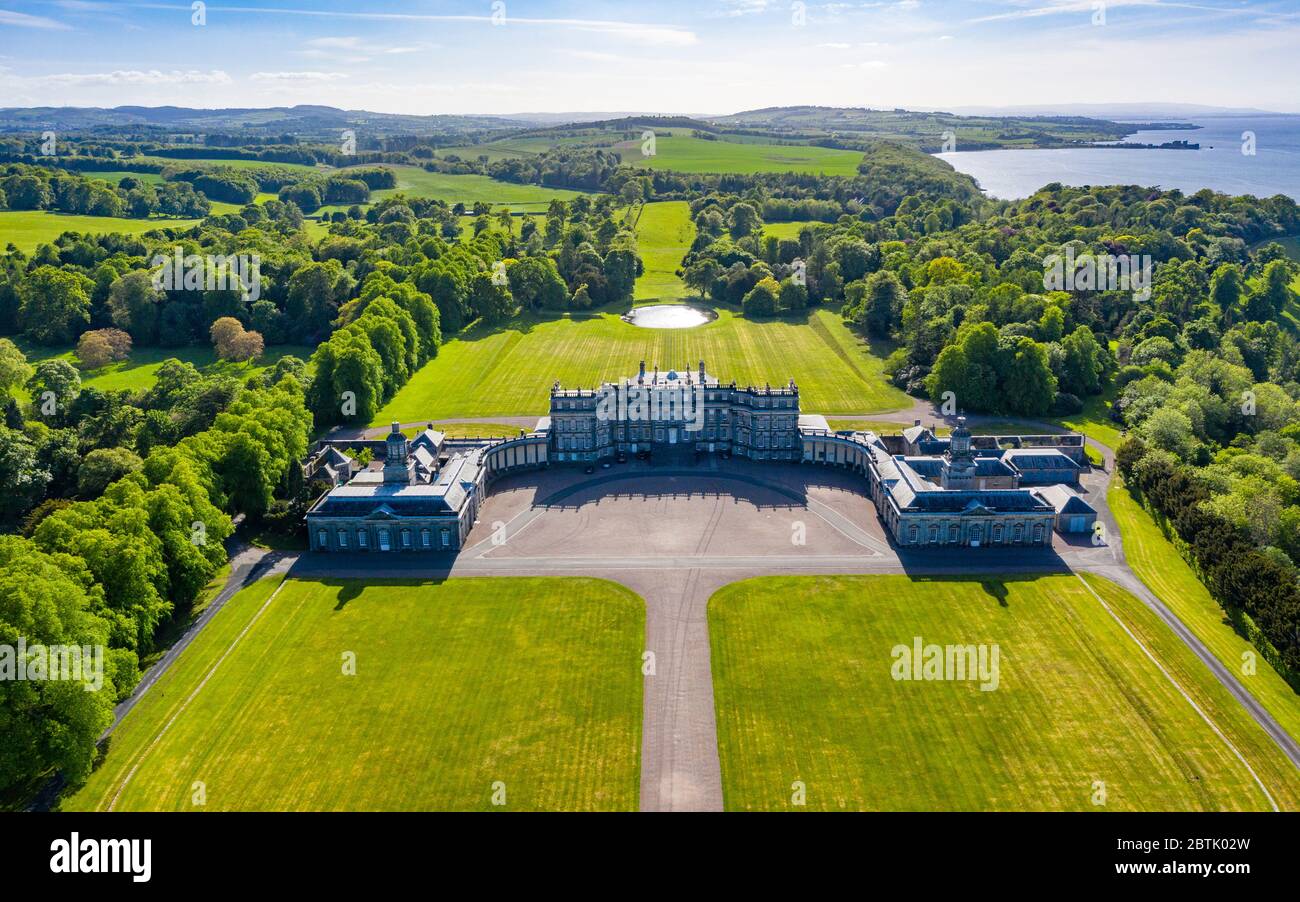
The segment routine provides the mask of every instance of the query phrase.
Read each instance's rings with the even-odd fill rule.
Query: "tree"
[[[760,230],[762,223],[762,219],[757,209],[749,203],[741,202],[731,207],[727,217],[729,231],[733,238],[741,238]]]
[[[127,448],[100,448],[89,452],[82,461],[78,470],[78,494],[84,498],[95,498],[102,494],[108,485],[129,474],[140,470],[143,465],[142,459]]]
[[[136,664],[131,654],[111,649],[106,656],[102,684],[96,688],[93,673],[87,682],[56,679],[0,679],[0,790],[26,785],[55,769],[74,786],[90,774],[98,738],[112,722],[114,702],[119,692],[134,685]],[[13,649],[22,639],[30,650],[33,646],[104,647],[109,640],[105,621],[91,613],[92,595],[88,593],[89,576],[72,557],[41,553],[30,541],[14,536],[0,536],[0,642]]]
[[[1037,416],[1050,412],[1057,389],[1057,378],[1052,374],[1045,346],[1023,336],[1015,344],[1011,361],[1001,387],[1003,408],[1011,413],[1023,416]]]
[[[31,396],[33,412],[43,421],[56,424],[62,422],[81,392],[81,381],[77,370],[65,360],[57,358],[40,361],[35,367],[33,375],[27,385]]]
[[[239,321],[231,317],[223,317],[216,320],[210,328],[210,333],[214,348],[218,357],[225,360],[246,361],[260,356],[264,348],[263,338],[259,333],[245,330]]]
[[[889,337],[908,298],[908,293],[896,274],[892,271],[882,270],[873,273],[861,284],[861,288],[853,293],[859,299],[846,305],[848,318],[860,327],[866,329],[870,334],[882,337]],[[846,297],[849,297],[849,286],[846,286]]]
[[[1245,284],[1240,266],[1224,263],[1214,271],[1210,284],[1210,295],[1213,302],[1217,304],[1225,322],[1229,323],[1234,322],[1245,292]]]
[[[518,308],[507,284],[500,284],[494,280],[492,273],[480,272],[475,274],[471,283],[470,306],[474,315],[489,324],[499,324],[517,314]]]
[[[127,331],[137,343],[144,345],[157,344],[160,309],[166,295],[154,289],[150,273],[143,270],[136,270],[122,276],[112,283],[109,293],[108,305],[113,324]]]
[[[10,339],[0,338],[0,401],[12,397],[15,389],[21,387],[32,377],[34,370],[27,362],[25,355]]]
[[[0,425],[0,485],[4,485],[4,491],[0,493],[0,521],[14,523],[41,500],[52,478],[50,471],[42,466],[37,457],[37,449],[32,440],[22,432]]]
[[[788,277],[780,282],[779,308],[783,311],[798,311],[806,308],[808,301],[808,293],[805,286]]]
[[[775,315],[777,311],[780,292],[780,285],[770,276],[758,282],[744,297],[742,303],[742,309],[746,317],[762,317]]]
[[[130,335],[119,329],[99,329],[83,333],[78,342],[76,356],[84,369],[97,369],[109,363],[127,359],[130,355],[132,348],[132,341]]]
[[[1060,390],[1081,397],[1099,393],[1107,359],[1106,353],[1091,331],[1086,326],[1080,326],[1061,341],[1063,357],[1059,375]]]
[[[20,313],[25,333],[39,345],[65,344],[74,340],[84,326],[90,322],[91,292],[95,285],[89,278],[73,270],[63,270],[50,265],[42,265],[29,274],[19,289],[21,304]]]

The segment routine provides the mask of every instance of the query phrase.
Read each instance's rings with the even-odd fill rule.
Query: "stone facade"
[[[643,361],[638,376],[592,389],[564,389],[557,383],[550,394],[551,458],[558,462],[594,462],[614,457],[649,452],[653,455],[677,452],[728,453],[757,460],[800,460],[799,390],[792,379],[785,387],[741,387],[737,383],[723,384],[707,373],[702,360],[697,371],[647,372]]]

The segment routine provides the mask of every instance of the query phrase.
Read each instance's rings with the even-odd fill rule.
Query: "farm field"
[[[794,781],[806,785],[806,808],[818,810],[1093,810],[1097,781],[1104,781],[1107,810],[1269,810],[1271,804],[1249,771],[1088,589],[1095,590],[1243,754],[1281,809],[1300,807],[1300,776],[1233,698],[1141,602],[1114,584],[1092,577],[1054,576],[943,580],[901,576],[769,577],[724,586],[709,602],[709,620],[724,799],[727,810],[788,810]],[[894,646],[911,646],[918,635],[925,644],[997,644],[1000,654],[997,689],[981,692],[978,681],[894,681]]]
[[[283,356],[296,356],[308,361],[313,350],[307,346],[282,345],[269,347],[262,356],[252,363],[237,363],[218,360],[212,348],[207,346],[195,346],[172,348],[135,348],[127,360],[110,364],[91,372],[80,371],[83,387],[92,387],[102,391],[125,390],[135,391],[147,388],[152,385],[157,371],[163,362],[170,358],[177,358],[210,373],[219,371],[240,377],[250,375],[271,367]],[[31,364],[47,359],[61,358],[77,366],[75,354],[72,348],[44,348],[21,342],[19,346]]]
[[[792,172],[847,176],[855,175],[864,155],[860,152],[801,145],[785,145],[713,141],[682,135],[660,135],[656,137],[655,156],[642,156],[640,140],[618,143],[613,148],[622,154],[623,162],[629,165],[662,170],[704,173],[723,173]]]
[[[82,788],[63,800],[64,810],[191,810],[195,781],[206,787],[206,810],[492,810],[493,783],[504,783],[507,810],[635,810],[638,804],[642,706],[640,657],[644,642],[644,605],[635,594],[610,582],[581,578],[456,579],[436,583],[349,581],[310,582],[269,578],[247,588],[230,601],[119,726],[106,758]],[[344,652],[355,651],[355,675],[343,674]]]
[[[11,243],[30,255],[40,244],[50,243],[67,231],[95,234],[119,233],[135,235],[161,228],[187,228],[202,221],[198,219],[142,219],[75,215],[43,211],[0,211],[0,249]]]
[[[1248,689],[1292,737],[1300,738],[1300,698],[1287,682],[1256,652],[1249,641],[1236,632],[1223,610],[1152,517],[1130,494],[1117,477],[1107,495],[1108,504],[1120,527],[1126,559],[1135,573]],[[1249,675],[1242,672],[1242,663],[1247,652],[1255,655],[1257,671]]]
[[[180,167],[207,166],[219,166],[237,169],[278,168],[326,173],[333,172],[331,168],[299,163],[282,163],[270,161],[235,159],[205,158],[195,159],[151,156],[129,158],[133,162],[147,162]]]
[[[634,291],[634,300],[686,298],[691,292],[676,273],[695,236],[695,228],[689,213],[689,203],[684,200],[646,204],[642,209],[636,228],[638,249],[644,263],[645,271],[637,280]]]
[[[431,173],[418,167],[406,166],[388,166],[397,173],[398,184],[397,188],[372,191],[371,198],[374,203],[399,192],[409,196],[440,199],[450,204],[462,202],[468,205],[481,201],[495,205],[503,205],[517,211],[544,211],[552,199],[568,200],[578,196],[581,192],[565,189],[555,189],[535,185],[504,182],[486,176]]]
[[[805,228],[821,224],[817,222],[803,221],[792,221],[788,222],[781,222],[765,223],[762,228],[763,237],[773,236],[779,239],[798,239],[800,232]]]
[[[801,391],[801,406],[806,413],[864,413],[897,409],[911,403],[906,395],[886,382],[882,374],[883,361],[830,310],[811,310],[796,318],[754,321],[722,308],[716,321],[693,329],[647,329],[624,323],[615,312],[541,319],[529,314],[496,331],[474,329],[445,343],[434,360],[425,365],[377,415],[371,425],[462,417],[546,414],[550,387],[558,379],[563,385],[593,387],[605,380],[636,374],[640,360],[663,368],[696,367],[702,358],[712,375],[744,384],[783,384],[794,377]]]

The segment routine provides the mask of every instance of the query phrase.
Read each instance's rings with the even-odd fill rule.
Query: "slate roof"
[[[1077,471],[1082,469],[1080,465],[1068,456],[1055,449],[1012,449],[1007,451],[1002,455],[1002,459],[1017,469]]]
[[[1080,496],[1061,485],[1055,485],[1032,490],[1054,507],[1058,514],[1096,514],[1096,510]]]
[[[391,518],[454,516],[461,510],[478,477],[480,466],[476,458],[468,454],[457,454],[450,459],[434,483],[402,484],[364,481],[359,477],[347,485],[330,491],[309,513],[314,516],[356,518],[360,517]]]

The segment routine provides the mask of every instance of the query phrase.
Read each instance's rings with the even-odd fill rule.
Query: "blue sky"
[[[636,110],[687,113],[722,113],[765,106],[809,104],[923,108],[1140,101],[1191,102],[1300,112],[1300,0],[1107,0],[1100,14],[1096,0],[881,0],[795,3],[790,0],[660,0],[654,3],[554,0],[354,0],[231,0],[206,3],[206,25],[193,25],[190,0],[157,3],[108,0],[0,0],[0,106],[97,105],[267,106],[309,103],[407,113]]]

